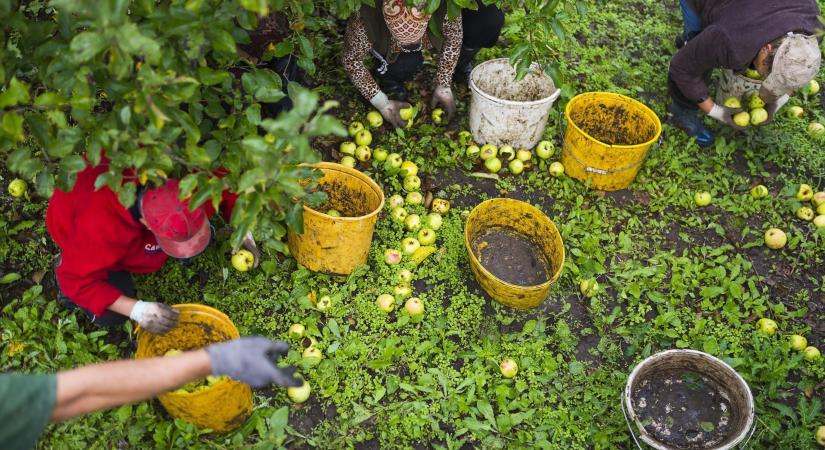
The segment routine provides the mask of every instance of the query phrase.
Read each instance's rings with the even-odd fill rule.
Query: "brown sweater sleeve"
[[[450,87],[452,78],[458,61],[462,44],[463,30],[462,19],[460,15],[451,21],[446,13],[442,26],[442,30],[444,37],[444,42],[439,60],[436,78],[436,86]]]
[[[346,26],[344,47],[342,60],[345,69],[352,82],[363,96],[368,100],[374,97],[381,90],[364,63],[364,60],[367,56],[372,45],[367,35],[365,27],[360,17],[360,13],[355,13],[348,21]]]
[[[711,26],[705,29],[678,51],[671,61],[669,74],[685,97],[698,103],[709,96],[708,88],[704,80],[704,75],[707,71],[717,68],[731,66],[728,55],[730,46],[727,34],[719,26]]]

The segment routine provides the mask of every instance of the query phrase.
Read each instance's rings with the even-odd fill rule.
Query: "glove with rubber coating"
[[[766,104],[764,108],[768,114],[768,119],[762,124],[766,124],[772,122],[776,114],[789,100],[789,95],[782,95],[773,102]]]
[[[383,92],[380,92],[370,99],[370,103],[376,108],[385,120],[397,128],[402,128],[407,125],[407,121],[401,118],[400,111],[402,109],[410,107],[409,103],[389,99]]]
[[[741,109],[729,108],[715,103],[711,110],[707,115],[739,131],[745,130],[747,128],[738,125],[733,121],[733,116],[741,111]]]
[[[442,86],[437,86],[433,92],[431,103],[431,108],[434,108],[439,105],[443,108],[447,115],[446,119],[449,124],[456,111],[456,105],[454,96],[450,87]]]
[[[130,313],[130,318],[136,322],[143,328],[152,333],[161,335],[165,334],[175,327],[178,323],[179,311],[165,304],[156,302],[151,302],[137,301]]]
[[[301,386],[304,381],[294,376],[295,367],[280,368],[276,364],[276,360],[284,356],[289,349],[289,344],[279,340],[274,341],[258,336],[250,336],[211,345],[205,348],[211,359],[213,375],[225,375],[254,387],[262,387],[274,384],[289,387]]]

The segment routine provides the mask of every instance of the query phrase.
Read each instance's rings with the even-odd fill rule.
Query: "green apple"
[[[802,207],[798,209],[796,214],[798,218],[802,220],[809,221],[813,220],[814,216],[814,212],[811,208],[807,207]]]
[[[807,346],[804,351],[804,360],[811,362],[818,361],[821,357],[820,350],[813,346]]]
[[[17,178],[10,182],[8,189],[9,194],[13,197],[18,198],[22,197],[26,194],[28,189],[27,184],[24,180]]]
[[[431,208],[432,212],[437,213],[442,215],[446,214],[450,209],[450,202],[445,199],[436,198],[432,201]]]
[[[355,167],[357,163],[355,159],[351,156],[343,156],[339,162],[342,165],[346,167],[353,168]]]
[[[512,146],[508,145],[505,145],[500,148],[499,147],[498,156],[502,159],[506,158],[509,161],[515,159],[516,153]]]
[[[414,109],[411,105],[410,107],[400,109],[399,114],[402,119],[406,121],[408,121],[412,119],[414,115]]]
[[[310,346],[304,349],[302,353],[302,359],[307,360],[305,361],[313,365],[318,364],[323,357],[323,353],[318,347],[314,345],[310,345]]]
[[[406,197],[406,203],[412,205],[419,205],[423,203],[423,195],[419,192],[409,192]]]
[[[440,124],[443,122],[443,118],[444,110],[440,108],[435,108],[431,113],[431,117],[433,122],[436,124]]]
[[[408,269],[401,269],[403,270],[399,271],[396,278],[400,284],[409,285],[411,282],[413,277],[413,273]]]
[[[735,97],[728,97],[728,98],[724,100],[723,105],[728,108],[737,109],[741,109],[742,107],[741,103],[739,99]]]
[[[791,348],[796,351],[803,351],[807,346],[807,339],[801,335],[795,334],[789,338]]]
[[[424,222],[427,227],[431,229],[436,231],[441,228],[443,222],[443,218],[441,214],[437,213],[429,213],[426,217]]]
[[[536,153],[539,158],[544,160],[548,159],[553,155],[554,151],[554,147],[551,141],[544,140],[539,142],[536,148]]]
[[[330,296],[324,295],[318,300],[315,306],[316,309],[321,312],[324,312],[328,310],[332,307],[332,300]]]
[[[410,287],[406,285],[399,285],[394,287],[393,292],[395,297],[401,300],[408,298],[412,295],[412,291]]]
[[[821,191],[814,193],[811,200],[813,204],[817,207],[823,204],[825,204],[825,192]]]
[[[808,96],[817,94],[819,92],[820,88],[819,84],[814,78],[807,83],[803,89],[803,92]]]
[[[751,79],[756,80],[761,80],[761,76],[757,70],[751,68],[747,68],[743,73],[744,76]]]
[[[386,162],[390,167],[395,168],[400,168],[403,162],[403,160],[401,156],[397,153],[391,153],[386,157]]]
[[[415,238],[409,237],[401,240],[401,249],[404,254],[410,255],[416,251],[421,245],[419,241]]]
[[[819,426],[816,432],[815,439],[819,446],[825,447],[825,425],[820,425],[822,426]]]
[[[402,255],[401,252],[395,249],[386,249],[384,253],[384,259],[386,264],[392,265],[396,265],[400,263],[402,259]]]
[[[304,380],[302,385],[297,387],[287,387],[287,393],[288,397],[295,403],[302,403],[306,401],[309,397],[311,393],[311,388],[308,382]]]
[[[372,156],[372,152],[368,146],[364,145],[361,145],[356,148],[355,157],[358,161],[365,162],[369,161]]]
[[[802,201],[811,201],[813,197],[814,192],[810,185],[806,184],[801,184],[798,191],[796,195],[797,200]]]
[[[485,161],[496,157],[498,153],[498,149],[495,145],[491,144],[484,144],[480,150],[480,158]]]
[[[460,145],[463,146],[467,146],[473,143],[472,135],[469,131],[463,130],[458,133],[458,140]]]
[[[364,130],[364,126],[361,122],[355,121],[349,124],[348,128],[348,132],[351,137],[355,137],[360,131]]]
[[[419,214],[410,214],[404,219],[404,224],[407,230],[412,231],[417,231],[421,226],[421,222]]]
[[[825,126],[818,122],[812,122],[807,126],[807,131],[810,137],[817,139],[825,135]]]
[[[734,115],[733,118],[734,123],[741,127],[747,127],[750,122],[750,115],[747,111],[743,111]]]
[[[379,112],[375,111],[371,111],[367,114],[366,119],[371,128],[376,128],[380,127],[383,123],[383,117]]]
[[[422,301],[417,297],[410,297],[406,302],[404,308],[405,310],[413,320],[413,322],[418,322],[423,318],[424,310],[424,305]]]
[[[798,106],[790,106],[787,111],[787,115],[789,118],[793,118],[798,119],[804,116],[806,114],[805,113],[804,109]]]
[[[397,223],[404,223],[404,222],[408,215],[407,211],[402,207],[397,207],[392,210],[391,215],[392,219]]]
[[[430,245],[435,243],[437,236],[434,230],[427,228],[422,228],[417,234],[417,238],[421,245]]]
[[[492,173],[496,173],[500,170],[502,165],[500,160],[498,158],[492,157],[494,158],[487,159],[484,164],[487,169]]]
[[[388,152],[382,148],[378,147],[373,150],[373,158],[377,161],[382,162],[386,161],[386,160],[388,156]]]
[[[768,117],[767,111],[763,108],[756,108],[750,111],[751,116],[750,119],[750,123],[755,126],[759,125],[767,121]]]
[[[465,153],[468,158],[474,159],[478,157],[480,153],[480,149],[477,145],[473,144],[467,147]]]
[[[527,162],[531,160],[532,158],[532,154],[529,150],[524,148],[520,148],[519,150],[518,148],[516,155],[517,159],[523,162]]]
[[[499,368],[501,375],[506,378],[511,378],[515,377],[518,372],[518,365],[514,360],[510,359],[505,359],[500,362]]]
[[[816,212],[817,212],[818,215],[822,215],[825,214],[825,204],[820,204],[817,208]]]
[[[761,185],[754,186],[750,191],[752,198],[757,199],[765,198],[769,195],[769,191],[766,186],[759,184]]]
[[[410,161],[405,161],[400,166],[401,170],[405,171],[407,176],[414,176],[418,174],[418,167],[414,162]]]
[[[513,160],[509,162],[508,167],[509,171],[514,175],[518,175],[522,173],[524,170],[524,162],[518,159],[513,159]]]
[[[550,175],[554,177],[558,177],[562,176],[565,172],[565,168],[561,162],[554,162],[549,166],[549,171]]]
[[[365,129],[363,129],[355,134],[354,139],[355,137],[355,143],[359,146],[369,146],[372,142],[372,135],[370,131]]]
[[[350,141],[345,141],[340,144],[339,148],[339,152],[342,154],[351,156],[355,154],[355,149],[356,151],[357,146],[354,142]]]
[[[341,217],[342,215],[338,210],[334,209],[328,209],[325,214],[332,217]]]
[[[694,200],[697,205],[701,207],[709,205],[712,201],[712,197],[710,193],[706,191],[701,191],[694,194]]]
[[[787,237],[785,233],[781,229],[775,228],[770,228],[765,232],[764,239],[767,246],[772,249],[780,249],[784,247],[787,242]]]
[[[295,339],[299,339],[303,337],[305,332],[305,326],[299,323],[294,323],[296,324],[291,325],[288,331],[288,336]]]
[[[400,207],[403,207],[405,202],[404,198],[401,195],[395,194],[389,198],[388,203],[389,206],[391,210],[393,210]]]
[[[757,94],[759,93],[755,93],[749,97],[748,109],[752,110],[763,109],[765,105],[764,100]]]
[[[756,326],[757,330],[761,333],[766,336],[772,336],[777,332],[778,327],[775,321],[771,319],[767,318],[762,318],[757,321]]]
[[[817,215],[813,220],[814,225],[818,228],[822,228],[825,227],[825,215]]]
[[[592,278],[581,280],[579,287],[581,294],[588,298],[592,297],[598,293],[600,287],[596,279]]]
[[[252,268],[254,264],[255,259],[253,253],[245,249],[241,249],[231,257],[231,263],[233,267],[237,270],[241,272],[245,272]]]
[[[421,181],[419,177],[415,175],[409,175],[404,178],[402,185],[404,190],[408,192],[415,191],[419,190],[421,185]]]

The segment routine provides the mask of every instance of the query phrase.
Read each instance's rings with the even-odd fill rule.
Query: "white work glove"
[[[433,93],[431,103],[431,108],[434,108],[439,105],[443,108],[447,115],[446,122],[450,122],[456,110],[456,105],[454,97],[450,87],[444,86],[437,86]]]
[[[143,328],[152,333],[162,335],[167,333],[177,325],[178,321],[179,311],[165,304],[154,302],[137,301],[132,310],[129,317],[136,322]]]
[[[412,106],[405,102],[393,100],[389,100],[387,96],[382,92],[380,92],[370,99],[370,103],[379,111],[385,120],[397,128],[404,128],[408,122],[400,117],[400,110]]]
[[[259,264],[260,260],[260,252],[255,242],[251,232],[247,232],[241,247],[249,251],[253,254],[254,260],[253,267],[257,268]]]
[[[739,131],[747,129],[738,125],[733,121],[733,115],[734,115],[742,111],[739,109],[729,108],[715,103],[710,112],[707,113],[708,116],[713,118]]]
[[[283,341],[274,341],[258,336],[250,336],[211,345],[205,348],[210,357],[212,365],[212,374],[217,376],[225,375],[255,387],[263,387],[274,383],[282,386],[291,387],[301,386],[304,381],[293,376],[295,371],[293,367],[280,368],[276,365],[276,361],[287,354],[290,345]]]
[[[765,107],[764,107],[768,114],[768,119],[763,123],[768,123],[772,122],[774,118],[776,113],[789,101],[789,95],[786,94],[781,96],[775,101],[770,103],[766,103]]]

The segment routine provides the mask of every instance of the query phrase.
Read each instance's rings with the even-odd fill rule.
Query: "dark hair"
[[[772,70],[773,65],[776,53],[781,45],[785,39],[784,35],[774,40],[769,43],[771,45],[772,49],[766,57],[765,62],[768,68],[769,74]]]

